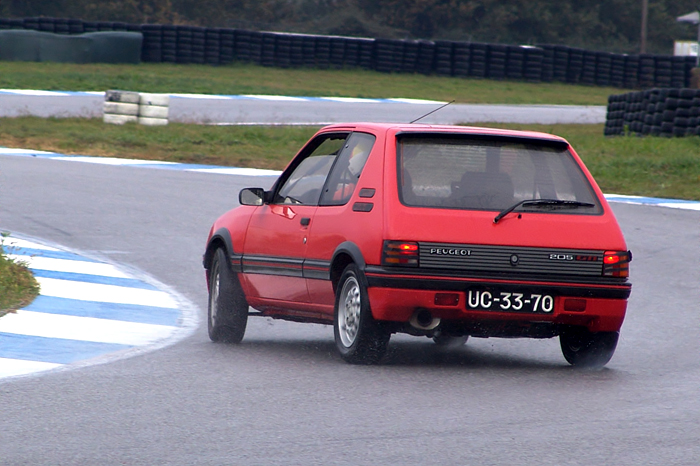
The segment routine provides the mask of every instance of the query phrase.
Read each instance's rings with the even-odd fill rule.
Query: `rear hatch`
[[[389,164],[386,191],[392,208],[386,210],[385,239],[415,245],[420,269],[450,270],[513,275],[558,275],[600,277],[605,267],[605,254],[626,254],[626,245],[615,218],[596,184],[578,157],[564,140],[501,135],[410,133],[397,134],[395,169]]]

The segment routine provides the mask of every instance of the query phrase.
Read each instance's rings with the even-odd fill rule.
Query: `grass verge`
[[[299,149],[318,129],[313,127],[207,126],[172,123],[166,126],[155,127],[133,124],[120,126],[104,124],[101,119],[53,118],[21,117],[17,118],[0,118],[0,146],[33,149],[69,154],[131,158],[201,164],[278,169],[283,168]]]
[[[173,124],[163,127],[149,127],[137,125],[116,126],[103,124],[100,119],[44,119],[32,117],[0,119],[0,146],[37,149],[69,154],[93,155],[260,168],[282,169],[318,128],[312,127],[223,127]],[[608,138],[603,136],[603,125],[542,125],[486,124],[483,126],[532,130],[559,135],[569,140],[595,177],[604,192],[612,193],[695,200],[700,200],[700,137],[681,138],[625,137]]]
[[[145,92],[222,94],[226,95],[255,94],[298,96],[325,96],[379,98],[410,98],[449,101],[465,103],[606,105],[608,95],[626,92],[617,88],[573,85],[558,83],[535,83],[428,76],[417,74],[390,74],[357,69],[281,69],[242,64],[218,67],[199,65],[146,64],[132,65],[39,63],[0,61],[0,88],[78,91],[100,91],[118,89]]]
[[[25,265],[20,262],[15,261],[8,257],[4,249],[4,245],[0,241],[0,317],[8,313],[26,306],[32,302],[39,293],[39,285],[31,272]]]

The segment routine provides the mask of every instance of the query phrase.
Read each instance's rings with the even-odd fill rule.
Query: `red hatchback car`
[[[377,363],[385,352],[392,332],[430,337],[439,345],[462,345],[468,337],[559,337],[563,354],[569,363],[579,366],[602,366],[609,361],[615,350],[632,285],[628,282],[630,255],[614,215],[594,179],[566,140],[547,134],[469,127],[359,123],[328,126],[319,131],[300,151],[268,192],[261,188],[242,189],[239,206],[220,217],[211,228],[204,257],[209,292],[208,329],[212,341],[241,342],[249,314],[334,325],[335,342],[343,359],[351,363]]]

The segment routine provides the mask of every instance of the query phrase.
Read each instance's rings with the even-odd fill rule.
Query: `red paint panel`
[[[300,260],[298,267],[287,265],[288,269],[299,269],[306,251],[309,227],[301,224],[301,218],[312,218],[317,207],[313,206],[264,205],[260,207],[252,214],[243,251],[244,256],[270,256],[274,258],[290,258]],[[308,292],[305,281],[302,277],[287,277],[276,275],[255,274],[250,273],[247,278],[256,295],[263,298],[283,300],[297,302],[309,302]],[[276,264],[275,268],[283,268],[282,264]],[[259,265],[266,265],[261,262],[255,261]]]

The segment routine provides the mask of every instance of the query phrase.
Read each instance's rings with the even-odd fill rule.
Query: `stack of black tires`
[[[468,77],[538,82],[556,82],[625,88],[688,87],[695,58],[657,55],[631,55],[592,51],[559,45],[521,46],[470,42],[375,39],[252,31],[236,29],[147,24],[141,25],[112,22],[90,22],[73,19],[43,18],[0,19],[0,29],[30,29],[61,34],[76,34],[101,31],[134,31],[143,33],[142,61],[167,63],[224,65],[239,61],[280,68],[301,67],[331,68],[356,67],[390,73],[421,73],[464,78]]]
[[[694,136],[700,136],[700,90],[694,89],[662,88],[609,96],[604,134],[608,136],[626,135],[675,137]]]

